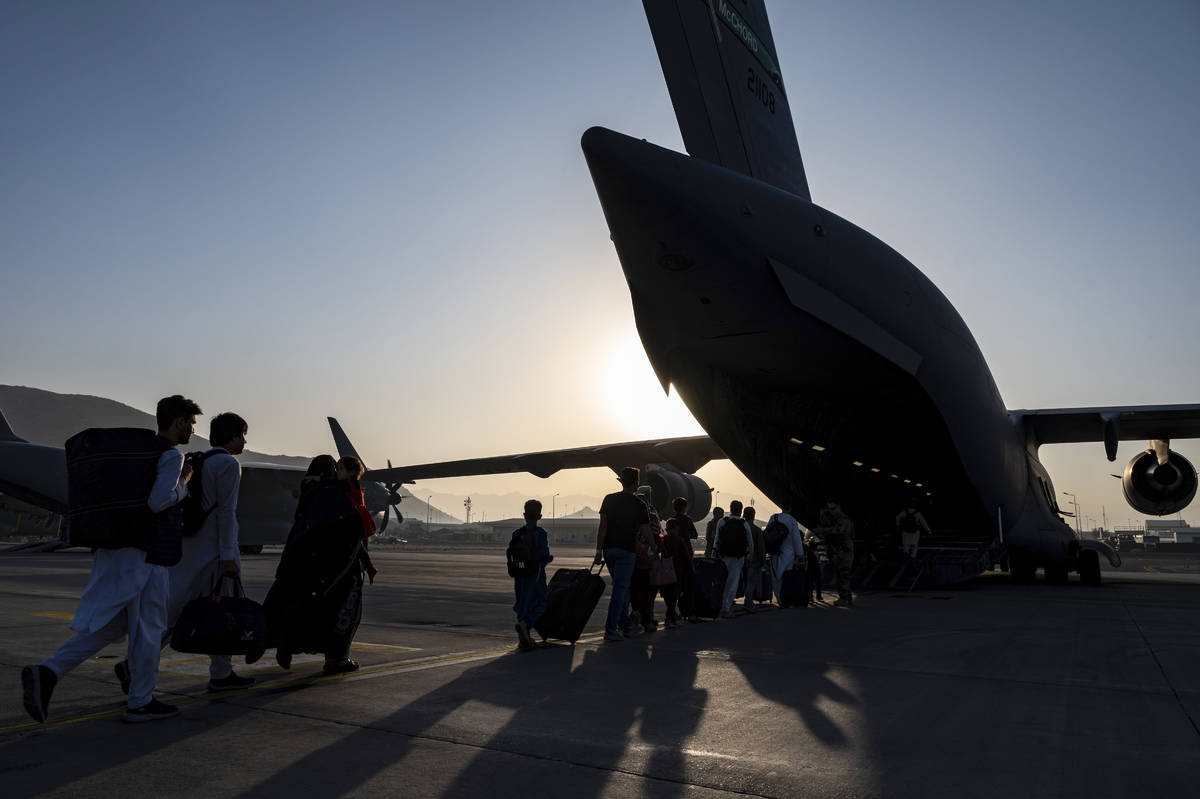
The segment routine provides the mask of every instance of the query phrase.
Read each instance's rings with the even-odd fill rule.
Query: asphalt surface
[[[69,636],[68,623],[91,564],[87,553],[0,556],[0,791],[3,797],[151,795],[184,796],[605,796],[958,797],[1193,796],[1200,763],[1200,563],[1195,558],[1131,557],[1100,586],[1014,585],[994,574],[954,590],[912,594],[877,592],[860,594],[855,608],[776,609],[608,644],[600,643],[605,598],[580,644],[516,652],[511,587],[500,550],[374,551],[381,574],[365,595],[365,616],[353,654],[364,666],[354,675],[320,678],[320,657],[298,657],[287,673],[270,658],[237,670],[260,680],[249,691],[205,694],[207,659],[164,652],[158,696],[183,707],[180,718],[127,726],[112,665],[123,653],[113,646],[59,682],[46,724],[33,724],[21,707],[19,667],[45,658]],[[246,589],[260,599],[269,585],[277,554],[245,558]],[[586,553],[561,551],[551,568],[583,565]]]

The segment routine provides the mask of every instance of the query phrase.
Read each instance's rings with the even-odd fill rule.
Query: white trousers
[[[131,684],[127,703],[129,708],[139,708],[152,701],[157,675],[162,636],[167,619],[168,578],[166,568],[152,565],[150,575],[141,590],[125,603],[124,607],[104,626],[94,631],[79,632],[65,643],[55,654],[42,663],[60,678],[108,645],[118,642],[128,634],[127,656],[131,674]]]
[[[914,532],[901,532],[902,548],[904,554],[914,558],[917,554],[920,531]]]
[[[745,557],[722,557],[721,559],[725,566],[727,574],[723,598],[722,608],[723,612],[730,612],[736,597],[736,593],[745,560]]]
[[[205,550],[199,548],[195,539],[185,539],[185,551],[180,563],[169,569],[170,587],[170,600],[167,618],[167,625],[163,633],[161,645],[164,649],[169,644],[171,633],[185,605],[194,599],[210,595],[220,571],[219,559],[215,557],[209,558]],[[210,679],[219,680],[230,676],[233,670],[231,657],[227,655],[210,655]],[[233,595],[234,581],[226,579],[222,588],[222,595]]]

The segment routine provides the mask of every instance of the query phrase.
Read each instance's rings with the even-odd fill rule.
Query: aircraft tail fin
[[[1,409],[0,412],[0,441],[5,441],[23,443],[28,443],[26,440],[16,435],[9,424]]]
[[[362,459],[357,452],[339,423],[334,417],[327,417],[339,456],[352,456],[362,461]]]
[[[688,154],[767,182],[807,200],[811,198],[763,0],[644,0],[644,7]]]

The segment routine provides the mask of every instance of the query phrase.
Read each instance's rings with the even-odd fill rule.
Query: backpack
[[[907,510],[903,512],[898,524],[900,532],[905,533],[914,533],[920,530],[916,517],[916,513]]]
[[[521,528],[508,544],[506,555],[509,576],[518,579],[528,579],[537,576],[539,565],[537,554],[536,541],[533,531],[526,528]]]
[[[202,471],[204,463],[210,455],[217,453],[214,449],[207,452],[188,452],[184,458],[184,464],[192,466],[192,473],[188,483],[188,494],[181,504],[183,535],[188,537],[196,535],[207,518],[217,506],[215,505],[207,510],[203,509],[203,492]]]
[[[132,547],[146,550],[155,529],[156,517],[146,503],[156,479],[158,459],[172,445],[153,431],[133,428],[91,428],[72,436],[65,444],[68,496],[67,511],[71,545],[105,550]]]
[[[786,525],[776,517],[772,517],[764,530],[763,535],[766,552],[772,555],[780,555],[782,551],[782,547],[788,536],[790,531]]]
[[[725,538],[719,538],[719,549],[722,557],[743,557],[747,555],[746,527],[743,520],[727,516],[725,523],[722,527],[720,532],[725,534]]]

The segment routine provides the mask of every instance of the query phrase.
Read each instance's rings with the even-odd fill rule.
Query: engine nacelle
[[[1143,513],[1160,516],[1176,513],[1186,507],[1193,499],[1197,490],[1197,472],[1189,461],[1177,452],[1169,451],[1166,462],[1160,463],[1155,451],[1145,451],[1134,457],[1125,467],[1122,483],[1125,498],[1130,506]]]
[[[674,515],[673,500],[681,496],[689,501],[688,515],[693,519],[701,519],[707,516],[711,508],[712,491],[702,479],[692,474],[684,473],[664,465],[648,465],[643,475],[642,482],[652,488],[652,501],[660,516],[664,520]]]

